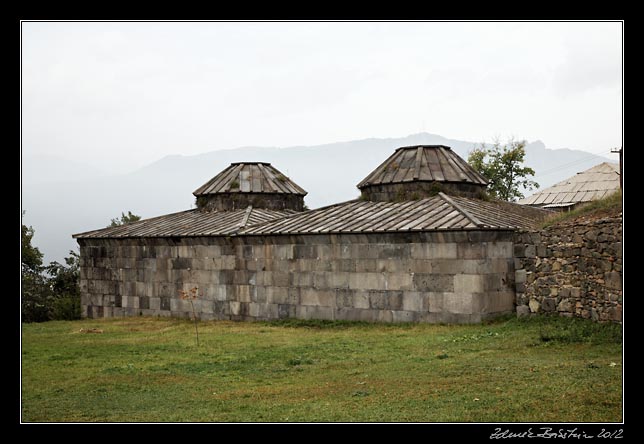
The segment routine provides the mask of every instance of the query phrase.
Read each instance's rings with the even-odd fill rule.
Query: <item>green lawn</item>
[[[238,323],[228,322],[200,322],[200,347],[195,346],[194,325],[185,320],[142,317],[104,320],[62,321],[22,325],[22,421],[189,421],[264,422],[302,421],[541,422],[616,422],[622,420],[622,394],[621,327],[560,318],[521,320],[511,318],[479,326],[393,325],[329,322]],[[99,328],[103,333],[84,333],[80,329]]]

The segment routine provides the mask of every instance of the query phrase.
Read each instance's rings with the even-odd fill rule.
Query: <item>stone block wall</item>
[[[585,221],[578,219],[536,231],[516,232],[514,249],[517,315],[524,315],[544,313],[557,313],[562,316],[589,318],[594,320],[621,322],[623,297],[622,286],[622,213],[617,216]]]
[[[361,194],[362,198],[372,201],[380,201],[397,202],[407,200],[413,200],[436,196],[440,192],[445,192],[446,194],[465,197],[480,198],[485,191],[486,187],[482,185],[474,184],[427,181],[417,181],[415,182],[394,183],[367,185],[361,189]]]
[[[103,240],[97,239],[81,239],[81,294],[83,316],[96,317],[150,315],[187,317],[191,315],[189,302],[179,300],[179,290],[199,287],[199,297],[195,305],[200,319],[263,320],[289,318],[358,320],[388,322],[402,321],[460,323],[475,322],[514,310],[513,233],[490,231],[464,232],[401,233],[348,235],[258,236]]]

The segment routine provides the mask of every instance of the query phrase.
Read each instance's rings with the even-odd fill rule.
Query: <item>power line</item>
[[[546,176],[551,174],[562,169],[581,163],[585,162],[602,154],[607,154],[611,151],[603,151],[596,154],[592,154],[576,160],[571,162],[570,162],[551,168],[539,173],[539,176]]]

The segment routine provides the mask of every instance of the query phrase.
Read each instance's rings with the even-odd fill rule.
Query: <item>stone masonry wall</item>
[[[476,184],[457,183],[427,181],[366,185],[361,190],[361,194],[362,198],[372,201],[384,201],[395,202],[407,200],[415,200],[435,196],[441,191],[447,194],[465,197],[480,198],[486,188],[485,186]]]
[[[546,228],[540,231],[522,232],[515,233],[515,272],[517,312],[518,316],[542,313],[558,313],[562,316],[589,318],[595,320],[621,322],[623,297],[622,288],[622,216],[620,212],[619,216],[586,221],[575,220]]]
[[[199,287],[196,306],[200,319],[264,320],[288,318],[361,320],[387,322],[411,321],[456,323],[479,322],[484,318],[514,311],[513,233],[509,232],[477,231],[473,232],[453,232],[253,237],[254,236],[115,240],[81,239],[81,299],[83,317],[100,317],[149,315],[187,317],[191,315],[189,302],[180,300],[178,290]]]

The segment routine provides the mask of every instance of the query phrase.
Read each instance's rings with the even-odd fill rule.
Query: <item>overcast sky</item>
[[[622,23],[78,23],[27,22],[22,24],[22,145],[24,157],[55,155],[80,161],[110,171],[126,172],[170,154],[192,154],[244,146],[278,146],[311,145],[372,137],[400,137],[424,131],[455,139],[477,142],[512,136],[533,141],[540,138],[548,148],[574,148],[602,154],[622,144]]]

